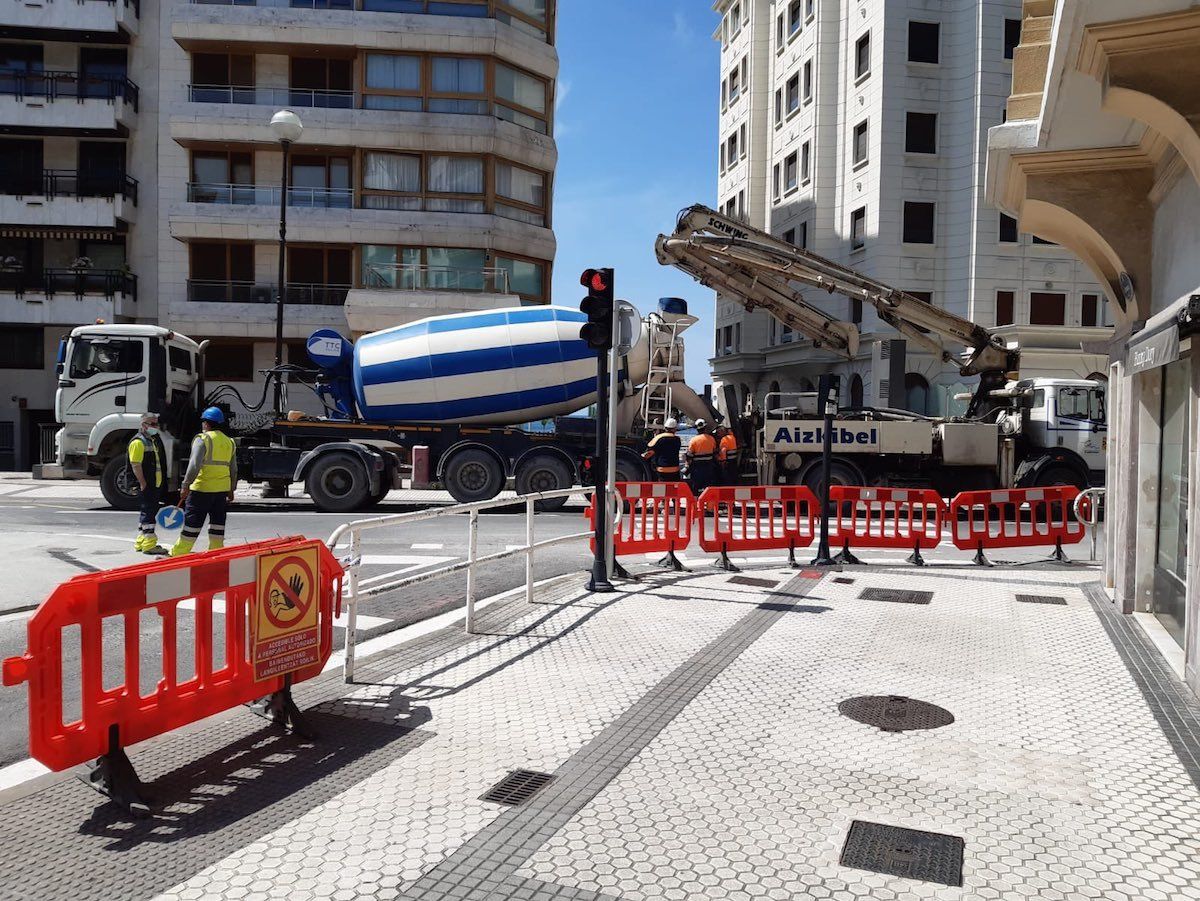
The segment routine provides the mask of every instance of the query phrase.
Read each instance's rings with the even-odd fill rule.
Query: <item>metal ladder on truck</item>
[[[648,336],[649,370],[642,394],[641,417],[648,429],[660,429],[673,412],[671,382],[682,377],[682,346],[678,336],[679,324],[667,322],[656,314],[651,314],[649,321],[650,326]]]

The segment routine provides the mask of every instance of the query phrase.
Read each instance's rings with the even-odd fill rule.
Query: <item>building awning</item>
[[[1200,325],[1200,294],[1181,299],[1166,309],[1150,318],[1142,329],[1130,338],[1126,359],[1126,375],[1133,375],[1170,364],[1179,359],[1181,330],[1188,335]]]
[[[119,236],[113,229],[85,228],[29,227],[0,226],[0,238],[79,240],[113,240]]]

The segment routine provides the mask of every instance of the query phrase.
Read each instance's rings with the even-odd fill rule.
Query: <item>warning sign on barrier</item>
[[[318,596],[319,561],[318,550],[315,546],[265,554],[258,558],[258,574],[252,657],[255,679],[259,681],[299,670],[319,662]]]

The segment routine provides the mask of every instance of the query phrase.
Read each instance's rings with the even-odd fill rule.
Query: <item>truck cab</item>
[[[170,480],[175,475],[176,442],[188,439],[172,432],[171,426],[191,404],[197,380],[197,358],[200,348],[194,341],[164,328],[145,325],[97,325],[75,328],[60,346],[57,368],[58,384],[55,402],[56,420],[63,425],[56,437],[56,463],[42,465],[43,478],[75,478],[100,477],[104,496],[113,506],[128,507],[131,499],[136,500],[136,490],[130,490],[124,449],[139,427],[140,416],[149,410],[163,417],[162,437]]]
[[[1085,484],[1102,484],[1106,465],[1107,439],[1106,384],[1094,381],[1042,378],[1019,381],[1026,400],[1023,434],[1028,449],[1026,472],[1019,482],[1026,483],[1037,469],[1036,484],[1057,484],[1053,477],[1057,474],[1065,477],[1068,469],[1076,476],[1061,483],[1072,484],[1085,480]]]

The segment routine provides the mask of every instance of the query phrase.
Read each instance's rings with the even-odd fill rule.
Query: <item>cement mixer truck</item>
[[[596,358],[578,335],[585,318],[576,308],[531,306],[429,318],[367,335],[353,342],[332,330],[317,331],[306,342],[313,369],[269,371],[267,377],[309,384],[321,399],[324,415],[258,413],[232,386],[208,386],[204,379],[204,344],[164,328],[144,325],[98,325],[76,328],[60,347],[58,369],[56,458],[39,469],[42,478],[98,478],[106,500],[117,509],[136,509],[138,491],[124,452],[144,410],[159,412],[170,481],[177,488],[200,410],[215,403],[231,413],[241,478],[280,490],[299,482],[322,512],[346,512],[373,508],[409,474],[415,486],[442,484],[460,503],[492,499],[510,483],[521,493],[555,490],[588,483],[594,445],[595,421],[575,415],[596,401]],[[641,455],[646,432],[676,409],[691,418],[712,417],[711,408],[684,383],[681,333],[696,322],[681,299],[667,298],[641,322],[641,335],[621,363],[617,469],[619,480],[639,481],[647,475]],[[550,427],[526,427],[540,421]]]

